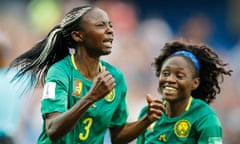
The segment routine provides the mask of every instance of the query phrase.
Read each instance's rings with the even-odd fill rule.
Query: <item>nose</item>
[[[172,74],[168,74],[170,75],[160,75],[159,80],[159,88],[161,85],[170,84],[175,84],[177,80],[176,81],[176,77]]]
[[[108,25],[106,29],[106,33],[108,34],[112,34],[113,36],[114,31],[112,27],[113,26]]]
[[[172,74],[170,74],[170,75],[166,77],[166,81],[170,83],[172,83],[176,82],[176,77]]]

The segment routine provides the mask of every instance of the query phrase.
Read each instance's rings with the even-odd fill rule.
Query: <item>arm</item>
[[[147,95],[148,109],[148,114],[141,119],[135,122],[125,124],[123,127],[117,128],[110,128],[111,137],[112,141],[113,144],[124,143],[130,142],[143,132],[149,125],[160,118],[165,109],[161,101],[159,100],[152,100],[151,96],[149,95]]]
[[[46,120],[46,129],[47,133],[51,140],[56,140],[60,138],[73,129],[73,128],[81,117],[93,103],[93,101],[89,99],[85,98],[76,103],[71,109],[63,113],[56,112],[48,114]]]
[[[73,128],[81,117],[94,102],[97,101],[102,98],[108,93],[115,87],[115,82],[112,76],[106,71],[102,71],[94,80],[93,85],[89,92],[70,109],[67,111],[63,113],[56,112],[48,114],[46,120],[46,128],[47,134],[50,138],[52,140],[56,140],[60,138],[66,134],[71,130],[73,129]]]

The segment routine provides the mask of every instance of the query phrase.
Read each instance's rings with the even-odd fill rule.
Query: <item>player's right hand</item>
[[[106,70],[105,71],[105,67],[103,67],[101,72],[99,72],[99,74],[94,78],[92,86],[87,96],[95,102],[104,97],[109,93],[112,91],[116,84],[115,85],[115,81],[111,74]]]
[[[149,121],[152,122],[153,122],[161,118],[162,115],[165,111],[165,105],[164,107],[163,102],[158,99],[153,99],[151,95],[149,94],[147,94],[146,98],[148,105],[148,111],[147,116]]]

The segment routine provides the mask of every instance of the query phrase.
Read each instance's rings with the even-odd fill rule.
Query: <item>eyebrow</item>
[[[165,66],[164,70],[165,69],[168,68],[168,69],[172,68],[169,66]],[[184,68],[182,67],[177,67],[177,69],[181,69],[184,70]],[[162,68],[163,70],[163,67]]]

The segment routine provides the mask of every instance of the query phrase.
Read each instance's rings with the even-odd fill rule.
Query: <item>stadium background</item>
[[[240,94],[240,67],[239,63],[240,49],[240,41],[239,37],[240,31],[240,1],[236,0],[170,0],[166,1],[142,0],[97,0],[93,1],[75,0],[0,0],[0,34],[5,36],[11,46],[6,61],[6,67],[13,58],[14,58],[31,47],[37,41],[43,38],[54,25],[58,24],[65,13],[73,7],[89,2],[93,3],[109,12],[111,18],[115,29],[115,36],[113,52],[110,56],[104,58],[120,68],[125,73],[129,89],[128,97],[129,111],[129,121],[135,121],[140,110],[146,103],[145,94],[150,92],[156,97],[160,97],[156,91],[157,83],[151,64],[159,49],[166,41],[180,37],[193,38],[196,42],[200,41],[206,43],[216,50],[230,65],[234,70],[232,78],[227,78],[222,86],[223,90],[212,105],[219,115],[223,125],[223,136],[224,144],[237,144],[240,140],[240,102],[239,98]],[[37,87],[35,92],[29,95],[24,97],[21,115],[20,131],[16,138],[20,144],[30,144],[35,143],[41,129],[40,102],[42,89]]]

